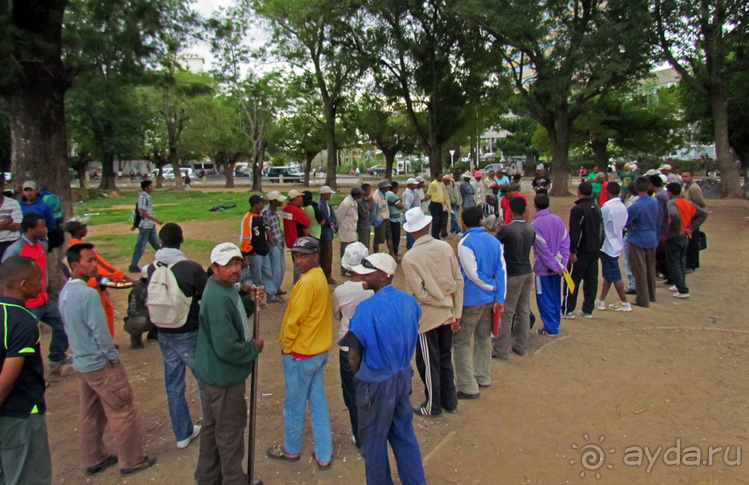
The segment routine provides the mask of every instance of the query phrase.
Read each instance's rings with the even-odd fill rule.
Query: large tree
[[[484,38],[479,36],[476,29],[471,29],[456,9],[458,0],[431,0],[426,2],[414,0],[373,0],[365,3],[369,14],[367,34],[359,45],[363,61],[373,66],[376,79],[385,95],[397,96],[401,98],[418,139],[428,155],[431,173],[442,171],[445,156],[443,145],[476,117],[476,111],[465,108],[487,94],[487,73],[496,70],[495,59],[487,54]]]
[[[743,198],[739,176],[739,165],[731,146],[729,130],[729,105],[733,104],[731,86],[725,82],[735,74],[749,69],[749,59],[746,51],[749,40],[749,9],[745,0],[701,0],[697,2],[686,2],[674,0],[653,0],[653,12],[658,39],[663,57],[679,74],[682,81],[704,98],[709,106],[712,120],[718,168],[720,172],[722,196],[733,198]]]
[[[346,92],[360,75],[360,66],[352,55],[355,33],[362,30],[355,3],[345,2],[331,2],[327,0],[254,0],[253,4],[256,11],[270,22],[273,29],[272,45],[276,54],[297,68],[312,75],[323,103],[327,155],[326,185],[337,188],[336,178],[337,152],[336,123]]]
[[[515,88],[525,100],[526,110],[524,114],[534,119],[546,129],[551,144],[553,185],[550,195],[568,195],[568,155],[572,138],[573,124],[580,115],[591,109],[596,100],[613,88],[643,78],[648,71],[651,40],[648,27],[649,15],[647,2],[643,0],[467,0],[460,5],[464,14],[491,37],[496,54],[502,56],[510,71]]]

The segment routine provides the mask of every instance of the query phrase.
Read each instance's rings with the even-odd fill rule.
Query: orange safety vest
[[[676,206],[680,216],[681,220],[681,234],[685,234],[691,237],[691,233],[688,229],[697,211],[693,203],[687,200],[682,197],[676,199]]]
[[[241,226],[240,243],[240,251],[244,253],[248,253],[252,251],[253,247],[251,241],[252,237],[252,233],[251,229],[253,217],[259,217],[261,215],[249,212],[244,216]]]

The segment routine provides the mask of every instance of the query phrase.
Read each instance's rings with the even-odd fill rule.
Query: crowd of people
[[[549,210],[551,181],[542,169],[532,181],[534,217],[519,184],[500,172],[436,174],[429,184],[423,177],[409,178],[404,186],[389,180],[353,187],[335,211],[329,202],[335,190],[323,185],[316,202],[311,191],[272,192],[250,196],[237,244],[226,242],[212,249],[208,271],[182,253],[183,234],[180,225],[156,220],[150,200],[151,182],[142,182],[133,229],[139,232],[129,271],[140,275],[137,281],[117,270],[85,241],[87,219],[73,219],[59,226],[71,235],[65,261],[69,277],[56,303],[46,292],[48,222],[35,199],[35,183],[29,181],[23,216],[13,199],[0,199],[0,243],[4,244],[0,277],[4,345],[0,350],[0,443],[23,436],[24,445],[10,451],[0,445],[0,476],[8,483],[51,483],[51,469],[44,403],[45,377],[37,321],[53,327],[47,375],[58,373],[72,349],[72,364],[79,378],[81,464],[89,477],[117,464],[123,477],[151,468],[157,458],[145,455],[139,415],[126,371],[114,341],[113,311],[101,276],[132,285],[125,326],[134,349],[142,348],[142,334],[157,339],[164,363],[165,393],[177,449],[186,447],[199,436],[201,446],[194,476],[198,483],[249,483],[242,465],[247,421],[246,382],[265,343],[254,335],[248,321],[258,305],[285,304],[279,339],[284,360],[283,437],[265,452],[270,458],[293,462],[301,459],[306,408],[309,402],[316,467],[322,471],[333,467],[334,449],[323,373],[334,343],[333,318],[341,320],[337,335],[342,396],[348,409],[353,442],[364,458],[367,484],[392,483],[386,445],[391,444],[402,484],[426,484],[413,418],[457,413],[459,401],[476,399],[492,384],[491,361],[528,355],[534,321],[529,298],[535,288],[542,337],[558,336],[562,319],[592,318],[595,311],[633,312],[633,306],[648,307],[656,298],[657,279],[663,281],[676,299],[691,298],[686,276],[699,267],[700,227],[707,217],[701,193],[690,172],[674,175],[668,165],[657,171],[609,182],[606,177],[580,181],[568,224]],[[202,406],[203,422],[192,420],[184,393],[187,367],[197,380]],[[412,359],[424,385],[423,401],[411,403]],[[293,287],[289,293],[283,290],[286,248],[293,261]],[[339,237],[341,285],[333,278],[333,240]],[[154,262],[141,268],[138,264],[148,241],[156,250]],[[114,453],[101,441],[106,426],[113,437]],[[403,290],[393,288],[393,277],[403,271]],[[623,254],[628,286],[624,282],[618,258]],[[618,301],[606,304],[611,286]],[[577,312],[577,295],[582,292],[584,301]]]

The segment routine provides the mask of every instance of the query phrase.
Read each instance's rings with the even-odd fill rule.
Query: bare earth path
[[[749,281],[748,265],[749,205],[746,201],[709,201],[710,216],[704,228],[709,237],[709,250],[702,252],[702,267],[688,279],[693,299],[677,302],[660,283],[656,302],[649,310],[637,309],[629,314],[596,311],[592,320],[563,321],[560,337],[544,339],[533,332],[531,355],[522,358],[512,355],[508,362],[493,361],[493,383],[477,401],[461,401],[458,414],[434,419],[415,417],[414,422],[430,484],[526,484],[581,483],[734,484],[749,483],[746,450],[749,434],[749,330],[745,297]],[[115,291],[118,342],[133,385],[142,417],[147,453],[158,456],[158,465],[124,481],[114,469],[86,480],[78,461],[77,408],[77,378],[72,374],[51,385],[47,393],[49,427],[55,483],[144,483],[194,483],[192,476],[197,460],[198,442],[183,450],[176,450],[167,410],[160,353],[156,342],[148,341],[144,350],[132,350],[121,324],[127,292]],[[302,460],[297,463],[276,462],[264,456],[265,448],[282,440],[283,381],[278,333],[285,305],[268,305],[261,318],[266,347],[259,364],[261,396],[258,407],[257,475],[267,484],[364,483],[364,463],[352,443],[348,417],[341,397],[337,349],[332,348],[325,378],[335,446],[332,470],[319,472],[311,459],[312,437],[308,422]],[[235,239],[238,223],[184,222],[185,237],[216,242]],[[202,415],[194,379],[188,376],[188,394],[194,419]],[[128,232],[124,225],[91,227],[90,236]],[[552,209],[566,220],[573,199],[554,199]],[[421,399],[424,387],[417,376],[414,380],[414,404]],[[207,264],[207,254],[193,254],[185,247],[189,257]],[[729,465],[738,461],[736,446],[742,446],[741,464]],[[112,261],[125,269],[128,260]],[[402,287],[402,274],[396,276],[396,286]],[[49,333],[43,334],[43,347],[47,346]],[[283,287],[290,291],[290,273]],[[709,456],[709,447],[722,449]],[[142,262],[153,256],[149,248]]]

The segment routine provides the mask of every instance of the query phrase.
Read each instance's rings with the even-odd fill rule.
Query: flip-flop
[[[295,462],[300,460],[301,455],[291,456],[283,449],[282,445],[274,445],[267,450],[267,456],[271,458],[276,459]]]
[[[331,460],[326,464],[328,465],[324,465],[319,461],[317,460],[315,452],[313,450],[312,456],[316,463],[319,470],[323,471],[328,470],[331,468],[332,464],[332,457]]]

